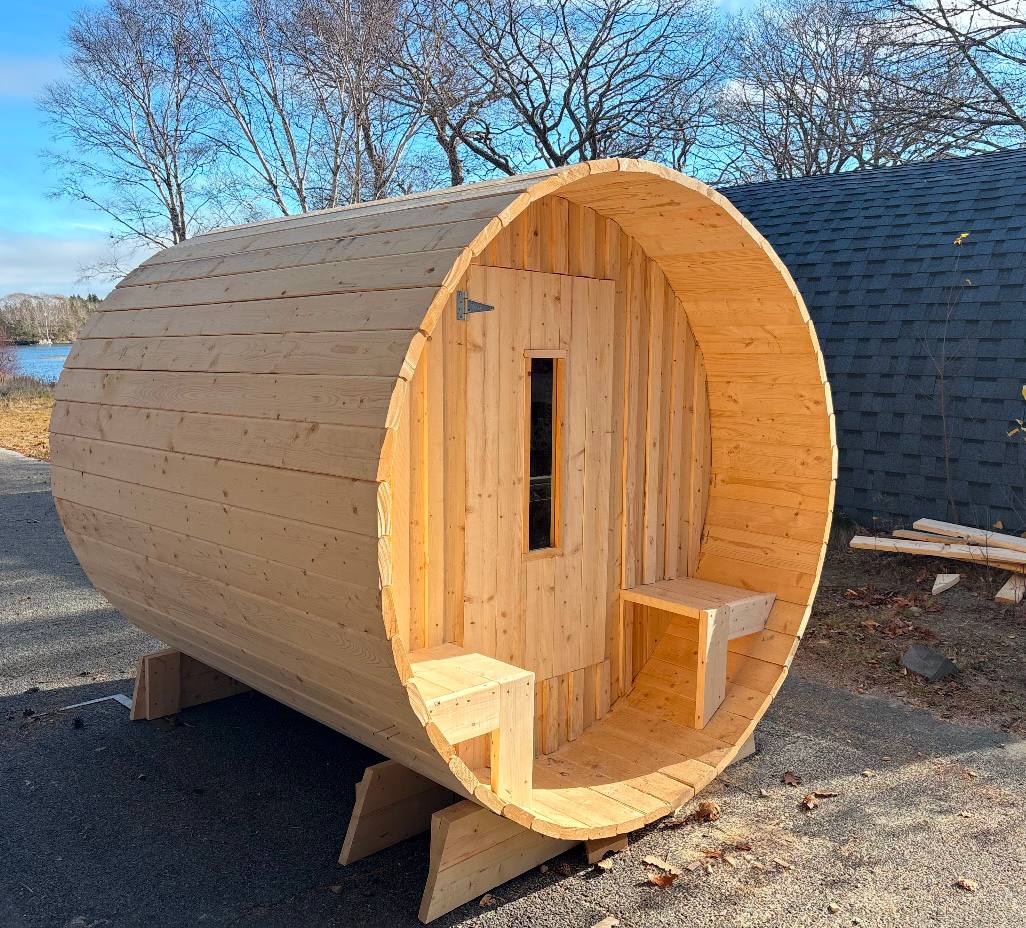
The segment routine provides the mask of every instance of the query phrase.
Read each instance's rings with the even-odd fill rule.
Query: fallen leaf
[[[741,840],[734,843],[733,847],[736,851],[743,852],[750,852],[752,849],[752,844],[746,840]]]
[[[785,771],[781,777],[781,782],[786,785],[793,787],[801,785],[802,781],[799,775],[792,771]]]
[[[867,769],[863,770],[861,775],[865,778],[872,778],[876,776],[875,772],[871,770]]]
[[[807,811],[811,811],[815,809],[820,805],[819,801],[814,793],[809,793],[803,797],[800,806]]]
[[[954,884],[955,887],[969,893],[974,893],[978,890],[979,885],[976,881],[965,878],[959,878]]]
[[[760,787],[758,795],[759,794],[760,798],[768,798],[770,795],[769,791],[764,788]]]
[[[479,901],[479,906],[484,907],[494,906],[497,902],[496,897],[490,893],[486,893]]]
[[[723,862],[733,868],[737,867],[737,860],[729,855],[723,855]]]
[[[714,801],[708,800],[700,802],[696,810],[693,811],[689,817],[692,820],[698,822],[710,822],[718,820],[721,816],[721,807]]]
[[[604,858],[596,862],[595,867],[604,871],[611,871],[613,867],[613,862],[612,858]]]
[[[773,859],[773,863],[778,867],[785,870],[789,870],[793,867],[788,863],[778,858]]]
[[[717,859],[722,859],[724,856],[724,851],[721,849],[705,848],[701,850],[705,857]]]
[[[828,798],[833,798],[839,795],[837,792],[826,790],[814,790],[814,796],[819,799]]]
[[[665,890],[670,888],[680,874],[664,872],[665,873],[653,873],[648,875],[647,882],[660,888]]]
[[[649,855],[642,858],[642,863],[651,866],[661,869],[668,872],[675,872],[675,869],[666,861],[662,858],[653,855]]]

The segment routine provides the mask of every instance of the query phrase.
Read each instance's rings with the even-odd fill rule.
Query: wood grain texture
[[[53,485],[61,517],[92,580],[128,618],[179,651],[297,708],[533,832],[565,840],[613,836],[656,818],[703,787],[743,746],[785,677],[816,590],[829,526],[836,461],[832,406],[815,332],[793,282],[770,248],[723,197],[690,179],[649,163],[613,159],[212,232],[151,257],[105,300],[67,359],[53,417]],[[480,738],[454,748],[410,700],[408,652],[450,642],[535,672],[533,789],[522,803],[496,797]],[[765,626],[727,641],[721,705],[696,732],[693,689],[704,647],[697,630],[652,605],[621,602],[620,589],[688,577],[777,597]],[[562,351],[559,556],[522,560],[525,349]],[[456,323],[454,291],[482,287],[497,309]]]

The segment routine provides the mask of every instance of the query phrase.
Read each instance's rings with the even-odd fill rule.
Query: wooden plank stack
[[[850,543],[851,548],[945,558],[975,563],[1009,570],[1011,574],[994,599],[999,602],[1018,604],[1023,598],[1026,586],[1026,538],[994,531],[930,519],[918,519],[913,526],[913,530],[895,530],[890,538],[855,536]]]

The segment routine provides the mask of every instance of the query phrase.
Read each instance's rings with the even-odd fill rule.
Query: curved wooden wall
[[[416,407],[410,389],[425,345],[471,264],[528,208],[553,194],[616,224],[658,267],[684,312],[705,363],[711,425],[709,493],[703,536],[692,541],[687,568],[698,577],[778,594],[768,629],[731,643],[728,697],[707,733],[720,748],[703,760],[697,789],[727,763],[762,715],[782,681],[806,621],[822,562],[832,502],[835,451],[829,393],[814,331],[791,278],[764,241],[725,199],[696,182],[651,164],[614,160],[215,232],[156,255],[136,270],[104,301],[73,350],[59,385],[52,427],[54,491],[71,543],[93,582],[127,617],[159,638],[466,795],[481,787],[475,776],[413,705],[406,691],[408,602],[393,580],[393,567],[410,514],[392,503],[403,499],[402,424]],[[500,811],[542,832],[553,830],[546,812],[508,807]],[[614,831],[638,826],[639,818],[609,826]]]

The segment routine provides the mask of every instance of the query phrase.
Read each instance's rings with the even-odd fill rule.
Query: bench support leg
[[[247,691],[249,687],[193,658],[172,648],[145,655],[139,659],[131,715],[131,720],[152,720],[174,714],[185,708],[228,697]]]
[[[434,812],[453,804],[457,798],[454,793],[391,759],[366,768],[363,778],[356,786],[356,800],[339,859],[341,865],[349,864],[429,829]]]
[[[533,832],[466,799],[434,814],[431,823],[431,843],[429,872],[419,913],[420,922],[426,923],[483,894],[574,846],[576,842],[551,838]]]
[[[725,697],[727,665],[727,649],[729,637],[728,609],[704,610],[698,626],[698,649],[696,673],[696,691],[694,728],[701,730],[707,725]]]

